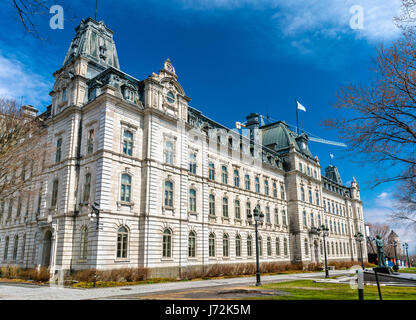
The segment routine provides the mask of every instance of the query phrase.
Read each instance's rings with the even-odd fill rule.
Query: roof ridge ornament
[[[172,64],[169,58],[164,62],[164,70],[170,72],[168,73],[173,73],[171,74],[176,75],[175,70],[175,69]]]

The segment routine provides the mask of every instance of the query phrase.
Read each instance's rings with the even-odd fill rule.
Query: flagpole
[[[295,98],[296,110],[296,134],[298,134],[298,126],[299,128],[298,121],[298,106],[297,101]]]

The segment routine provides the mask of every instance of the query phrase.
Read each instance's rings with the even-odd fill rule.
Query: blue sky
[[[326,118],[340,116],[332,107],[339,87],[351,82],[364,84],[371,79],[371,63],[379,43],[387,44],[398,37],[399,33],[392,20],[400,11],[400,0],[356,0],[352,1],[314,0],[305,1],[259,0],[169,0],[115,1],[99,0],[98,20],[103,20],[113,31],[122,70],[141,80],[161,68],[165,59],[170,57],[186,94],[192,98],[191,105],[210,117],[232,128],[236,121],[243,121],[249,112],[266,113],[267,106],[271,117],[295,124],[295,98],[307,108],[307,113],[300,112],[300,126],[306,130],[326,139],[342,141],[336,132],[325,129],[320,122]],[[95,1],[55,1],[65,7],[65,22],[63,31],[49,29],[50,14],[39,15],[36,20],[40,33],[47,40],[41,41],[25,34],[12,8],[6,5],[0,12],[0,95],[14,97],[43,110],[50,100],[48,95],[53,83],[52,73],[60,68],[76,27],[81,19],[94,15]],[[359,155],[345,153],[342,148],[310,142],[312,153],[318,155],[323,168],[329,164],[329,151],[336,155],[333,163],[339,167],[344,183],[349,182],[354,174],[359,183],[367,222],[383,222],[394,204],[392,194],[395,190],[394,184],[386,184],[374,189],[370,188],[373,178],[384,173],[373,166],[358,163]],[[364,30],[350,29],[351,6],[359,4],[364,8]],[[416,249],[412,241],[411,233],[399,227],[394,227],[405,241],[411,243],[412,251]]]

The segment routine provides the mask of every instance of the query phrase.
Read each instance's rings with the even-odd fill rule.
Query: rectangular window
[[[89,155],[93,153],[94,137],[94,129],[90,129],[88,133],[87,144],[87,155]]]
[[[213,180],[214,182],[215,178],[215,168],[213,163],[209,163],[209,180]]]
[[[190,155],[189,169],[190,173],[196,174],[196,154],[192,153]]]
[[[58,180],[54,180],[53,183],[52,194],[51,205],[52,207],[56,207],[57,203],[58,193]]]
[[[174,161],[174,144],[170,141],[166,141],[165,144],[165,162],[173,165]]]
[[[236,219],[240,219],[241,218],[240,209],[240,202],[239,200],[235,200],[235,217]]]
[[[61,161],[62,147],[62,139],[58,139],[57,141],[56,148],[56,155],[55,162],[57,163]]]
[[[133,142],[133,133],[127,130],[124,130],[123,137],[123,153],[129,156],[132,156]]]

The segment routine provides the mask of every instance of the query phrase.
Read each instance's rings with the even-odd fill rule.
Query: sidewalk
[[[5,300],[73,300],[96,299],[104,299],[107,297],[123,296],[128,295],[152,293],[162,291],[189,289],[204,288],[228,285],[241,285],[239,284],[251,285],[255,285],[255,277],[242,277],[238,278],[233,278],[213,280],[185,281],[153,284],[135,285],[117,287],[90,289],[84,289],[38,286],[28,285],[15,283],[11,284],[0,284],[0,299]],[[324,272],[316,272],[312,273],[305,273],[281,275],[265,276],[261,278],[262,283],[281,281],[287,281],[303,279],[314,279],[324,277]],[[330,271],[330,276],[346,274],[350,274],[349,270]]]

